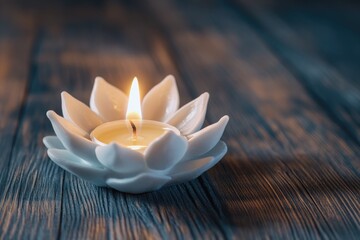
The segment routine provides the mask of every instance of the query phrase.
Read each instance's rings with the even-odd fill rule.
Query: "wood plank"
[[[232,238],[296,237],[300,238],[331,237],[356,237],[359,229],[359,151],[343,130],[330,121],[297,81],[268,50],[241,17],[222,5],[212,4],[203,15],[204,5],[196,4],[188,8],[184,5],[160,5],[154,2],[150,10],[140,9],[134,4],[126,5],[102,2],[88,8],[86,4],[73,4],[71,8],[65,7],[71,17],[64,19],[57,10],[50,6],[42,22],[44,30],[35,62],[35,69],[22,122],[14,148],[15,155],[7,164],[10,168],[3,183],[11,182],[2,196],[1,226],[0,236],[26,239],[43,238],[83,239],[94,238]],[[47,109],[55,108],[58,113],[60,106],[59,92],[65,90],[87,102],[94,76],[101,75],[124,90],[134,75],[138,75],[146,90],[168,72],[180,77],[180,91],[187,100],[206,90],[213,92],[208,116],[211,123],[223,114],[230,113],[232,120],[226,135],[231,153],[214,169],[197,180],[153,193],[133,196],[93,186],[65,172],[49,161],[40,139],[52,131],[44,114]],[[146,15],[150,12],[155,13],[157,21]],[[11,176],[16,176],[18,181],[13,181]]]
[[[260,4],[256,5],[249,2],[238,0],[233,6],[246,15],[247,21],[255,24],[258,33],[281,59],[282,63],[288,67],[315,100],[325,109],[327,113],[355,142],[360,143],[360,86],[357,78],[360,73],[358,65],[360,58],[360,32],[358,31],[360,22],[358,11],[359,4],[350,2],[346,4],[333,2],[324,6],[313,2],[309,5],[289,3],[286,7],[274,3],[269,5]]]
[[[4,5],[0,11],[0,106],[0,147],[2,151],[0,159],[0,239],[52,239],[56,238],[59,226],[60,214],[61,184],[62,172],[49,163],[45,154],[40,133],[43,129],[45,120],[43,116],[44,112],[47,107],[46,103],[51,101],[52,96],[34,96],[28,93],[31,84],[37,76],[36,55],[39,42],[35,35],[37,31],[36,22],[32,15],[17,8]]]
[[[225,4],[219,3],[209,4],[199,1],[190,5],[179,1],[169,1],[160,3],[148,2],[147,7],[162,28],[163,33],[168,41],[168,46],[184,79],[190,82],[198,92],[207,91],[213,92],[209,115],[209,120],[214,121],[224,114],[229,113],[232,118],[225,138],[229,144],[229,155],[207,175],[209,180],[202,180],[209,186],[209,192],[213,192],[230,220],[231,229],[238,238],[272,238],[355,238],[359,232],[359,156],[359,149],[343,130],[327,117],[326,113],[309,95],[299,82],[271,52],[242,15]]]
[[[0,12],[0,50],[0,106],[0,146],[3,151],[1,155],[0,165],[0,169],[3,169],[3,164],[7,164],[10,153],[11,146],[18,123],[18,120],[26,91],[26,78],[28,77],[29,57],[30,59],[31,46],[33,42],[33,35],[31,32],[31,25],[26,25],[20,20],[13,16],[6,15],[1,9]]]

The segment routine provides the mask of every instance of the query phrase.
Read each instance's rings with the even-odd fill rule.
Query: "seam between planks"
[[[26,78],[26,83],[24,89],[23,96],[21,100],[21,104],[20,106],[15,130],[14,135],[11,141],[11,148],[8,160],[8,169],[12,161],[11,160],[15,153],[14,147],[20,136],[20,130],[24,120],[27,105],[32,86],[37,70],[36,58],[39,54],[42,41],[44,33],[41,29],[35,29],[34,32],[35,32],[30,49],[29,54],[28,61],[29,69]],[[57,238],[60,232],[61,227],[61,214],[63,202],[62,204],[63,195],[64,177],[63,175],[62,182],[61,194],[60,215],[58,229],[59,229]],[[7,176],[8,177],[9,172],[6,172]]]
[[[323,111],[328,118],[337,126],[338,126],[351,141],[358,146],[360,146],[360,141],[346,125],[341,119],[339,119],[333,111],[331,111],[324,101],[314,92],[309,85],[306,80],[302,80],[303,78],[299,72],[292,66],[288,62],[277,49],[276,45],[280,44],[284,45],[281,40],[280,40],[269,31],[266,26],[263,25],[251,11],[247,6],[238,2],[234,2],[234,0],[228,0],[225,4],[236,11],[241,14],[240,18],[249,24],[249,26],[256,26],[251,28],[257,36],[258,35],[259,37],[270,52],[272,52],[279,61],[289,72],[304,89],[308,95]]]
[[[26,83],[24,89],[23,96],[21,100],[21,104],[19,110],[17,121],[14,134],[12,139],[11,142],[11,148],[8,160],[7,169],[10,165],[12,161],[11,160],[14,154],[14,147],[19,136],[19,132],[24,118],[27,102],[34,74],[36,71],[36,66],[34,65],[34,61],[37,55],[39,49],[40,35],[38,31],[34,36],[30,50],[28,61],[29,69],[26,79]],[[6,172],[8,178],[8,176],[9,172]]]
[[[63,170],[62,172],[62,176],[63,175],[61,183],[61,190],[60,205],[59,222],[58,230],[57,234],[56,239],[61,239],[62,222],[62,218],[63,214],[62,212],[64,203],[63,199],[64,197],[64,184],[66,175]]]

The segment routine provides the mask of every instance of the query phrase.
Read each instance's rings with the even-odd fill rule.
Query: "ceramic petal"
[[[96,113],[100,116],[106,121],[112,121],[122,119],[124,119],[126,114],[128,97],[122,91],[108,83],[104,79],[100,77],[96,77],[90,100],[90,108]]]
[[[106,181],[107,184],[111,187],[119,191],[131,193],[135,194],[140,193],[142,193],[152,191],[160,189],[161,187],[171,180],[171,177],[155,174],[157,173],[143,173],[141,174],[136,176],[132,178],[121,179],[117,179],[111,178]]]
[[[87,162],[68,151],[63,149],[53,149],[48,150],[47,152],[50,159],[65,170],[66,170],[77,176],[95,184],[99,186],[106,186],[105,181],[105,169],[91,164]]]
[[[86,132],[80,129],[72,123],[58,115],[53,111],[47,111],[47,115],[52,124],[54,130],[57,136],[65,147],[68,150],[83,159],[85,159],[91,163],[96,164],[100,164],[97,159],[95,153],[95,149],[98,145],[87,139],[88,136]]]
[[[209,93],[204,93],[178,110],[179,104],[179,94],[174,77],[170,75],[146,94],[142,103],[144,119],[168,123],[167,127],[173,130],[166,132],[151,142],[143,153],[115,143],[100,145],[90,140],[90,133],[103,122],[107,123],[125,118],[128,98],[124,93],[101,78],[96,77],[90,100],[90,108],[66,92],[62,92],[62,106],[64,118],[52,111],[48,111],[47,115],[50,120],[56,135],[44,137],[43,141],[48,150],[49,157],[59,166],[77,176],[100,186],[107,186],[123,192],[132,193],[142,193],[157,190],[164,186],[182,182],[194,179],[213,166],[226,154],[227,146],[220,139],[229,120],[228,116],[222,117],[218,122],[200,130],[205,118],[209,97]]]
[[[191,180],[196,178],[206,171],[212,167],[225,155],[227,151],[227,147],[224,142],[220,141],[211,151],[196,159],[189,161],[181,162],[173,167],[173,169],[167,174],[173,178],[169,184],[173,184]]]
[[[149,120],[164,121],[168,119],[172,114],[176,112],[179,106],[179,95],[175,79],[172,75],[168,75],[162,82],[152,88],[146,95],[143,100],[142,107],[143,114],[143,118]]]
[[[95,151],[96,151],[96,155],[101,163],[108,168],[121,173],[129,173],[133,174],[144,170],[145,165],[144,158],[143,154],[125,147],[123,147],[115,143],[110,143],[112,144],[97,147]]]
[[[62,92],[61,94],[62,102],[62,110],[64,118],[70,121],[88,133],[89,133],[96,127],[102,123],[102,121],[100,117],[95,113],[87,106],[66,92]]]
[[[44,144],[48,149],[53,148],[61,149],[65,149],[65,148],[57,136],[47,136],[43,138],[43,142]]]
[[[145,160],[149,168],[157,170],[164,170],[172,166],[178,162],[184,155],[186,151],[188,143],[185,137],[178,135],[171,131],[167,131],[164,135],[157,139],[152,143],[149,146],[145,151],[144,156],[145,154]]]
[[[208,93],[204,93],[196,99],[192,101],[185,105],[176,112],[167,122],[169,124],[179,129],[182,134],[186,136],[195,132],[199,130],[202,126],[204,122],[205,117],[208,103],[209,95]]]
[[[189,136],[188,135],[189,141],[189,146],[184,158],[185,161],[193,157],[199,156],[205,153],[213,148],[219,141],[223,133],[228,122],[229,118],[228,116],[223,116],[218,122],[211,125]]]

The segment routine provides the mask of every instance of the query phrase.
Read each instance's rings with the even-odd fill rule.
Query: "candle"
[[[161,122],[146,120],[142,120],[142,116],[139,86],[137,78],[135,76],[130,91],[126,115],[126,120],[121,120],[105,123],[97,127],[90,133],[91,140],[100,145],[105,145],[114,142],[132,149],[143,153],[148,146],[156,139],[163,135],[168,131],[172,131],[179,135],[180,135],[179,130],[172,126]]]

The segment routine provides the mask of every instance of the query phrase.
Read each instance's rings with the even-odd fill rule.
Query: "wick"
[[[135,141],[137,137],[137,130],[135,124],[130,120],[128,121],[130,122],[132,129],[132,135],[133,141]]]

